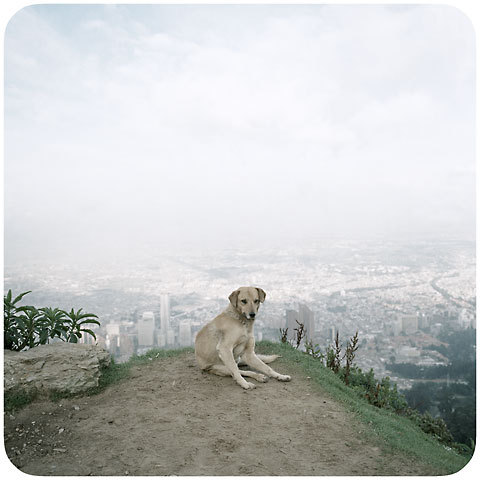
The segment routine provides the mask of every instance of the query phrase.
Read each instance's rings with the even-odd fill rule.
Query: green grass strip
[[[340,402],[364,424],[368,427],[365,432],[374,441],[381,442],[383,447],[393,451],[398,451],[432,465],[439,474],[449,474],[457,472],[467,464],[470,458],[459,454],[454,450],[444,446],[434,438],[424,432],[411,420],[388,410],[379,408],[370,404],[353,389],[345,385],[341,379],[332,371],[324,366],[322,362],[286,344],[264,341],[256,343],[258,352],[266,354],[278,354],[283,357],[277,361],[293,366],[313,380],[315,386],[327,392],[334,399]]]

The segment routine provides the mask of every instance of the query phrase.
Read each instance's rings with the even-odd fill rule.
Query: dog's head
[[[241,287],[230,294],[229,298],[230,302],[239,314],[250,320],[254,320],[259,308],[261,302],[262,304],[266,297],[266,293],[261,288],[255,287]]]

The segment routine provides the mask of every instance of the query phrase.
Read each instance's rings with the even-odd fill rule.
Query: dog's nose
[[[249,316],[251,317],[249,318],[255,318],[255,314],[256,315],[254,312],[250,312]]]

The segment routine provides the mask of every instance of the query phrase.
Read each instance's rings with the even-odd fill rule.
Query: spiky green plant
[[[90,313],[81,313],[83,309],[81,307],[76,313],[72,307],[71,312],[64,312],[66,316],[67,322],[66,320],[67,329],[66,336],[66,340],[71,343],[77,343],[78,339],[82,337],[82,332],[85,332],[91,335],[96,339],[96,335],[92,330],[88,328],[83,328],[87,324],[93,324],[100,325],[99,321],[94,319],[98,318],[97,315]]]

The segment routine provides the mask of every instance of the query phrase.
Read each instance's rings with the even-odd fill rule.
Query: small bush
[[[19,302],[31,291],[24,292],[14,298],[10,289],[4,297],[4,349],[19,351],[39,345],[48,343],[52,339],[57,338],[74,344],[81,338],[83,333],[87,333],[97,339],[92,329],[86,328],[87,324],[93,324],[100,325],[96,315],[89,313],[82,313],[82,308],[75,312],[73,308],[69,312],[56,308],[45,307],[38,309],[33,306],[18,306]]]

